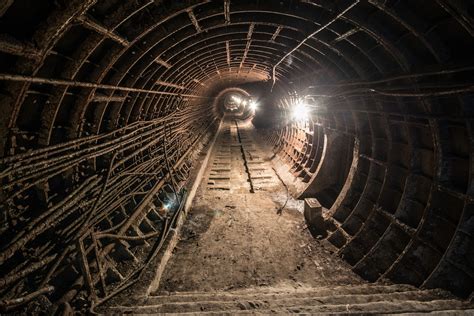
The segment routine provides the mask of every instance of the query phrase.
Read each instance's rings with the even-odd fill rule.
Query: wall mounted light
[[[301,121],[307,119],[310,111],[309,112],[309,107],[307,103],[302,99],[299,99],[294,105],[292,109],[292,117],[294,120]]]
[[[256,111],[258,107],[258,103],[255,101],[251,101],[250,104],[250,109],[254,111]]]

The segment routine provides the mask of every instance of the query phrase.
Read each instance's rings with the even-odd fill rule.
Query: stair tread
[[[141,313],[169,313],[192,314],[196,313],[217,314],[231,314],[255,312],[262,313],[280,312],[301,313],[316,313],[333,312],[353,313],[361,312],[380,313],[395,312],[399,313],[453,310],[466,310],[474,307],[465,302],[453,299],[445,300],[432,300],[428,301],[410,300],[402,299],[404,300],[386,300],[369,302],[355,303],[303,305],[284,305],[286,304],[276,305],[260,304],[260,302],[247,302],[247,304],[240,302],[234,304],[235,308],[227,309],[223,305],[221,309],[213,310],[207,310],[208,306],[195,305],[196,310],[189,310],[173,308],[163,310],[161,305],[153,306],[133,306],[129,307],[123,306],[117,306],[110,309],[115,311],[119,310],[123,312],[134,311]]]
[[[301,287],[297,288],[291,287],[259,287],[239,289],[228,291],[217,290],[215,291],[190,291],[174,292],[158,293],[156,294],[152,293],[151,296],[161,296],[165,297],[174,296],[184,296],[207,295],[215,296],[217,294],[235,295],[248,294],[275,293],[306,293],[310,292],[313,293],[323,291],[344,291],[373,290],[378,291],[383,290],[387,291],[391,290],[395,291],[400,290],[413,290],[418,288],[411,285],[400,284],[394,285],[368,284],[362,284],[358,285],[345,285],[333,286],[311,287]]]
[[[298,296],[283,296],[275,295],[248,297],[220,297],[219,300],[210,300],[180,301],[164,300],[161,302],[153,298],[146,299],[145,303],[159,303],[156,305],[192,305],[196,304],[203,305],[228,304],[229,305],[244,302],[242,301],[265,302],[275,302],[279,305],[289,306],[295,303],[306,305],[310,305],[313,301],[323,304],[333,304],[336,302],[342,302],[347,301],[354,302],[365,302],[381,300],[385,299],[388,296],[394,300],[412,300],[414,299],[423,301],[436,299],[441,297],[438,292],[430,291],[407,291],[409,292],[369,293],[360,294],[338,295],[316,296],[296,297]],[[452,297],[444,297],[448,299]]]
[[[167,295],[143,297],[137,299],[135,303],[130,306],[117,306],[111,309],[115,310],[166,313],[178,312],[183,313],[203,312],[225,312],[255,309],[272,310],[276,309],[286,312],[293,308],[297,308],[301,306],[322,309],[322,306],[362,306],[369,304],[381,302],[388,302],[402,306],[408,302],[417,302],[421,303],[428,302],[444,302],[447,308],[467,308],[466,302],[457,300],[447,291],[436,289],[427,289],[421,290],[409,285],[362,285],[358,286],[349,286],[314,288],[300,288],[291,290],[290,288],[261,288],[248,290],[238,290],[231,292],[184,292]]]
[[[161,297],[151,296],[146,299],[148,301],[156,301],[163,300],[164,303],[171,302],[215,302],[243,300],[253,299],[260,300],[268,300],[275,299],[282,300],[303,299],[307,300],[316,298],[321,299],[337,297],[380,297],[388,295],[399,296],[407,295],[420,297],[424,296],[435,297],[454,298],[449,293],[437,290],[409,290],[407,291],[401,291],[395,292],[391,291],[383,292],[367,292],[343,294],[339,293],[335,294],[327,292],[323,292],[318,296],[319,293],[311,292],[302,293],[270,294],[235,295],[220,295],[198,296],[176,297],[170,296],[166,297],[162,296]],[[180,299],[195,299],[192,301],[180,301]],[[209,300],[201,300],[206,298],[213,298]]]

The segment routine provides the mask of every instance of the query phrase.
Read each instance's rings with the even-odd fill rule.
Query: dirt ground
[[[287,190],[276,176],[270,162],[261,163],[263,168],[274,175],[272,184],[252,193],[245,184],[248,180],[248,175],[245,171],[243,155],[233,148],[230,152],[232,169],[229,182],[232,190],[210,190],[205,180],[199,188],[181,235],[181,238],[163,274],[158,292],[202,291],[225,290],[263,286],[277,286],[312,287],[334,285],[359,284],[364,281],[351,271],[348,265],[334,254],[335,248],[327,242],[314,239],[307,230],[302,213],[303,202],[289,198],[280,216],[277,212],[287,199]],[[214,161],[223,151],[223,147],[236,142],[235,131],[231,129],[226,138],[220,135],[213,152]],[[251,141],[253,157],[265,156],[252,136],[253,130],[249,128],[241,129],[240,134],[247,142]],[[205,175],[208,179],[212,168],[211,162]]]
[[[372,284],[362,285],[363,291],[354,290],[352,286],[367,283],[350,270],[349,265],[337,256],[335,247],[326,241],[313,238],[306,227],[303,215],[303,202],[293,199],[272,165],[270,150],[257,142],[253,129],[240,127],[227,123],[217,138],[208,166],[181,231],[180,238],[162,274],[159,264],[160,260],[156,259],[139,281],[100,307],[99,312],[110,314],[150,311],[159,313],[165,310],[178,313],[182,311],[204,311],[208,307],[223,312],[233,303],[239,311],[254,310],[260,306],[251,300],[256,298],[268,309],[294,313],[327,311],[332,308],[337,312],[348,313],[352,311],[363,313],[363,308],[368,308],[369,313],[375,310],[375,314],[396,311],[421,311],[463,309],[468,309],[451,300],[449,295],[432,292],[413,293],[414,288],[399,285],[394,288],[384,288],[379,286],[392,284],[387,280],[370,289]],[[292,293],[298,292],[325,291],[319,287],[330,287],[326,298],[330,301],[335,297],[343,298],[339,303],[325,303],[318,298],[306,298],[305,305],[300,306],[302,297],[281,299],[275,296],[269,302],[259,298],[261,291]],[[231,300],[218,300],[227,291],[235,296]],[[233,290],[257,294],[245,294],[241,299]],[[198,292],[197,296],[187,293],[179,299],[179,292]],[[336,290],[332,287],[350,285],[350,287]],[[167,303],[167,297],[176,299]],[[170,294],[178,292],[176,296]]]

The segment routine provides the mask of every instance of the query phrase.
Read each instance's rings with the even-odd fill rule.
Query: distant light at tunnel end
[[[239,96],[234,95],[233,94],[232,99],[233,101],[239,104],[243,101],[238,97]]]

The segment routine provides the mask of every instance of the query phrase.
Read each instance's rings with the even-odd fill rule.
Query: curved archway
[[[200,164],[198,153],[211,141],[218,127],[227,93],[236,92],[259,99],[261,109],[254,113],[247,105],[242,108],[242,117],[252,118],[278,158],[278,168],[285,182],[291,185],[294,196],[317,198],[325,209],[329,240],[356,272],[369,281],[388,279],[425,288],[445,288],[464,298],[472,295],[474,281],[473,244],[473,63],[474,39],[473,6],[467,1],[324,1],[173,1],[169,0],[107,1],[84,0],[56,1],[9,0],[0,4],[0,110],[1,245],[0,256],[2,300],[44,290],[55,305],[77,299],[79,293],[101,285],[100,299],[109,296],[145,266],[148,258],[129,249],[145,249],[136,237],[158,238],[178,218],[163,216],[178,210],[192,179],[193,168]],[[114,265],[93,258],[106,256],[132,260],[138,266],[119,272]],[[300,121],[291,120],[291,112],[296,107],[295,96],[306,101],[309,113]],[[88,279],[90,269],[102,269],[96,278]]]

